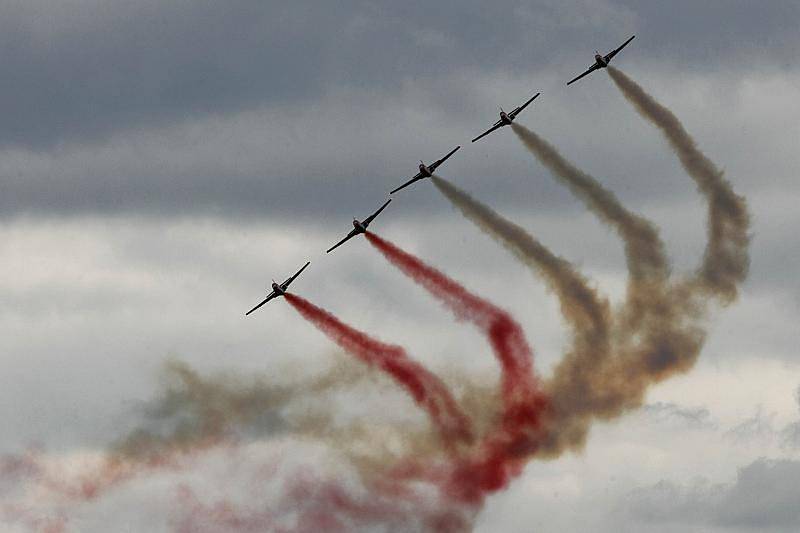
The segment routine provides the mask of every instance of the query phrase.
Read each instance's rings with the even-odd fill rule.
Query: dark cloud
[[[41,147],[76,138],[101,138],[117,130],[144,124],[164,124],[200,114],[231,112],[258,105],[313,100],[324,91],[337,86],[367,87],[383,91],[405,80],[432,77],[464,66],[531,66],[539,62],[529,53],[535,38],[526,29],[535,12],[522,1],[508,1],[489,14],[479,1],[450,6],[442,4],[348,1],[345,5],[322,2],[263,2],[250,0],[185,2],[106,3],[101,7],[91,3],[67,2],[57,6],[39,1],[6,3],[0,13],[0,73],[5,81],[0,92],[0,111],[4,118],[0,131],[0,143]],[[552,14],[562,10],[556,6],[544,10]]]
[[[611,48],[631,32],[640,36],[626,52],[626,64],[645,66],[650,87],[676,88],[675,73],[700,73],[704,80],[718,80],[716,65],[699,53],[663,56],[689,43],[705,53],[726,49],[714,59],[734,69],[739,83],[756,70],[776,64],[797,34],[786,27],[793,3],[730,7],[725,3],[628,5],[607,0],[569,2],[504,0],[487,9],[484,2],[437,3],[348,1],[344,3],[231,1],[107,2],[100,6],[75,0],[54,4],[42,0],[14,1],[0,6],[0,111],[5,119],[0,123],[0,216],[134,213],[175,216],[194,214],[318,219],[327,215],[362,215],[394,185],[414,172],[416,159],[433,160],[495,119],[496,105],[510,106],[535,89],[544,93],[523,119],[542,125],[544,135],[615,190],[625,189],[628,198],[665,200],[690,194],[668,154],[653,145],[636,120],[618,121],[623,105],[608,84],[594,79],[592,89],[565,90],[562,82],[585,65],[595,47]],[[496,199],[495,205],[523,205],[539,210],[579,209],[507,136],[499,135],[458,154],[442,172],[474,194]],[[741,150],[730,147],[744,140],[724,138],[722,161],[739,165],[735,154],[774,152],[771,133],[758,130]],[[442,209],[425,184],[407,194],[407,210]],[[704,116],[712,116],[740,106],[742,96],[734,91]],[[732,42],[728,32],[699,31],[703,24],[718,28],[720,19],[735,25],[738,39]],[[727,119],[731,130],[760,125],[751,117]],[[692,30],[668,22],[682,12],[692,17]],[[704,145],[717,137],[702,131],[697,135]],[[738,183],[752,172],[731,176]],[[791,169],[777,171],[793,178]]]
[[[629,513],[635,518],[645,523],[671,523],[698,527],[707,526],[758,531],[797,531],[800,526],[800,485],[796,484],[800,476],[800,461],[760,459],[739,469],[736,481],[730,484],[710,484],[705,481],[697,481],[687,486],[680,486],[667,481],[661,481],[649,487],[638,489],[629,494],[626,506]]]
[[[593,48],[610,49],[631,32],[641,35],[631,59],[673,59],[687,69],[714,68],[719,64],[737,64],[745,58],[760,64],[794,64],[791,50],[796,49],[797,3],[786,0],[765,5],[723,2],[637,3],[583,0],[575,2],[505,0],[488,7],[481,1],[430,3],[351,0],[343,3],[236,0],[228,2],[106,2],[101,5],[75,1],[52,3],[36,0],[6,2],[0,10],[0,111],[4,119],[0,128],[0,145],[22,145],[39,148],[77,139],[98,139],[129,127],[176,122],[191,116],[237,111],[261,105],[313,100],[339,86],[386,92],[400,84],[429,80],[461,70],[538,74],[544,68],[557,66],[564,77],[584,65],[565,66],[580,57],[589,59]]]
[[[800,4],[791,0],[778,0],[767,3],[731,2],[724,0],[697,2],[690,0],[681,0],[670,2],[622,0],[619,4],[635,12],[637,31],[645,42],[636,43],[650,55],[666,61],[680,63],[683,69],[716,70],[720,68],[728,68],[734,63],[741,61],[765,61],[769,64],[782,68],[788,68],[795,63],[793,56],[798,44],[798,37],[793,28],[800,15]]]
[[[489,8],[475,0],[449,5],[418,2],[259,2],[108,2],[100,6],[75,0],[56,4],[34,0],[7,2],[0,9],[0,110],[4,119],[0,124],[0,216],[135,213],[152,215],[285,216],[316,218],[330,214],[358,215],[414,170],[416,158],[434,159],[494,119],[495,105],[509,105],[536,89],[545,93],[525,118],[543,125],[549,139],[598,174],[611,189],[625,188],[629,197],[666,199],[693,191],[675,186],[676,171],[668,154],[653,149],[635,121],[617,122],[621,105],[609,84],[596,82],[591,90],[565,91],[562,82],[581,68],[595,47],[610,48],[630,33],[637,32],[636,47],[625,51],[631,64],[657,65],[663,79],[648,78],[654,88],[701,65],[703,77],[717,74],[702,54],[725,48],[715,59],[736,69],[735,80],[746,80],[749,72],[775,64],[797,36],[787,25],[794,3],[778,2],[756,7],[723,3],[626,5],[605,0],[572,2],[504,0]],[[473,193],[537,210],[579,208],[507,139],[500,134],[455,157],[444,171]],[[775,148],[768,132],[747,141],[749,150],[726,148],[724,162],[743,152],[767,153]],[[408,193],[407,209],[430,210],[442,208],[423,186]],[[664,58],[659,55],[690,43],[702,52]],[[733,92],[709,116],[741,104]],[[738,33],[700,31],[703,24],[717,28],[722,19]],[[691,19],[690,29],[668,23],[683,12]],[[731,125],[731,130],[754,126],[749,117]],[[642,181],[640,168],[647,168],[649,181]]]

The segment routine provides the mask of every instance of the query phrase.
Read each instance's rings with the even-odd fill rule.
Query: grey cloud
[[[776,443],[785,450],[795,450],[800,449],[800,414],[796,420],[781,427],[775,423],[776,413],[765,413],[763,407],[759,405],[752,416],[725,432],[724,436],[729,440],[737,444],[755,444],[760,445]],[[800,412],[800,386],[795,392],[795,397]]]
[[[533,76],[543,68],[557,66],[563,77],[580,68],[595,48],[611,48],[628,33],[640,33],[639,57],[680,61],[684,68],[709,69],[720,63],[738,66],[744,59],[760,64],[785,64],[797,45],[797,4],[789,0],[760,5],[722,2],[640,3],[582,0],[575,2],[504,0],[488,8],[484,2],[372,2],[353,0],[343,3],[236,0],[229,2],[108,2],[101,5],[75,1],[53,4],[44,0],[6,2],[0,10],[0,74],[5,82],[0,90],[0,145],[20,145],[41,148],[76,139],[97,139],[133,126],[170,123],[191,116],[233,112],[261,105],[314,100],[332,88],[351,87],[384,92],[402,83],[429,80],[465,69],[492,72],[526,72]]]
[[[800,461],[760,459],[740,469],[735,482],[728,484],[711,484],[701,479],[685,486],[666,481],[661,481],[651,486],[638,489],[629,494],[626,503],[626,509],[634,518],[646,524],[681,524],[694,527],[709,526],[735,530],[772,531],[796,531],[800,525],[800,486],[796,483],[800,476]]]
[[[680,62],[684,68],[692,70],[714,70],[743,61],[767,62],[780,68],[789,68],[795,63],[793,56],[798,44],[798,35],[792,29],[800,16],[800,5],[791,0],[780,0],[757,4],[745,2],[729,2],[725,0],[715,0],[700,2],[689,0],[679,0],[670,2],[623,0],[618,4],[636,12],[637,31],[648,43],[636,43],[660,60]]]
[[[591,22],[608,22],[594,17],[583,21],[555,2],[533,7],[519,0],[505,1],[489,13],[482,2],[444,4],[349,1],[345,5],[322,2],[260,2],[251,0],[187,2],[183,1],[93,4],[74,1],[54,5],[40,0],[6,3],[0,13],[0,53],[4,83],[0,97],[0,111],[5,117],[0,132],[0,143],[40,147],[75,138],[100,138],[117,130],[148,123],[161,124],[194,115],[235,111],[266,103],[309,101],[332,87],[349,86],[386,90],[407,79],[430,78],[466,66],[520,67],[540,63],[529,52],[541,37],[532,30],[540,19],[586,27]],[[609,6],[597,10],[610,15]]]
[[[794,422],[786,426],[781,433],[782,442],[781,443],[783,447],[796,450],[800,448],[800,421]]]
[[[4,177],[0,216],[11,217],[22,214],[62,216],[77,213],[138,213],[176,216],[199,212],[228,218],[285,216],[317,218],[326,213],[362,216],[392,187],[414,172],[416,159],[434,160],[482,125],[480,118],[493,119],[494,105],[512,100],[508,95],[524,94],[530,82],[517,79],[477,78],[467,85],[465,78],[455,75],[432,84],[400,88],[379,96],[366,91],[331,94],[313,103],[255,110],[216,117],[195,118],[178,125],[130,131],[100,143],[72,143],[44,153],[20,148],[0,151],[0,175]],[[523,119],[540,127],[541,134],[621,196],[628,205],[673,202],[695,197],[694,189],[663,145],[605,83],[598,88],[607,104],[559,93],[540,98]],[[500,204],[550,211],[581,208],[505,131],[458,153],[441,173],[471,193]],[[717,161],[730,165],[728,175],[739,189],[783,186],[783,197],[793,190],[791,154],[770,144],[778,134],[770,131],[748,141],[730,131],[760,124],[760,118],[747,115],[725,120],[726,132],[718,127],[696,133],[703,147],[722,136],[721,148],[711,151]],[[444,205],[425,182],[402,193],[403,209],[429,212]],[[460,94],[461,111],[448,114],[431,94],[447,94],[452,87]],[[754,110],[756,99],[728,93],[724,105]],[[648,78],[648,85],[676,91],[680,84],[665,77]],[[778,177],[765,181],[745,165],[771,169]],[[679,116],[687,118],[696,107],[691,103],[680,106]],[[746,151],[754,155],[743,163],[737,155]],[[621,127],[617,114],[630,117]],[[778,93],[776,97],[790,101],[790,94]],[[544,83],[558,82],[550,73]]]
[[[789,424],[781,431],[781,443],[783,447],[796,450],[800,448],[800,418],[796,421]],[[795,398],[798,404],[798,409],[800,412],[800,385],[795,392]]]
[[[754,415],[725,432],[725,437],[737,443],[743,444],[768,441],[773,439],[776,433],[775,424],[775,413],[765,413],[762,406],[759,404]]]
[[[707,408],[703,407],[685,407],[674,403],[666,402],[656,402],[647,404],[643,407],[643,411],[656,422],[660,424],[667,423],[677,424],[686,427],[694,429],[715,429],[718,425]]]

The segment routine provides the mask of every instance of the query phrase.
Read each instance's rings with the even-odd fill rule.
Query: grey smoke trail
[[[556,255],[522,228],[506,219],[441,177],[434,175],[432,181],[439,191],[466,217],[491,237],[499,242],[516,257],[545,279],[549,286],[558,296],[563,314],[573,327],[583,342],[597,346],[599,353],[607,342],[609,331],[609,311],[607,301],[598,296],[587,280],[566,260]]]
[[[554,147],[532,131],[519,124],[513,123],[512,129],[523,143],[554,176],[570,188],[572,192],[586,203],[589,208],[603,220],[614,227],[624,242],[627,263],[632,283],[648,280],[665,280],[669,274],[669,265],[657,230],[648,220],[627,210],[612,192],[606,189],[593,177],[576,167],[562,156]]]
[[[568,161],[551,145],[535,133],[515,123],[512,128],[522,142],[556,178],[563,183],[601,219],[613,227],[623,240],[630,279],[627,300],[610,321],[612,325],[610,356],[602,358],[580,358],[584,365],[579,368],[561,364],[548,385],[556,408],[550,429],[545,436],[545,453],[556,455],[565,449],[583,446],[591,423],[594,418],[610,419],[641,405],[648,386],[675,373],[688,370],[696,361],[705,338],[702,324],[705,309],[702,301],[686,286],[669,285],[670,268],[658,231],[648,220],[626,209],[613,193],[604,188],[597,180]]]
[[[441,177],[434,175],[432,181],[439,191],[467,218],[507,249],[518,259],[543,278],[558,297],[562,313],[573,329],[572,345],[555,370],[555,378],[546,385],[552,405],[550,426],[560,429],[559,437],[551,436],[550,448],[561,447],[554,442],[565,439],[582,444],[588,430],[588,422],[599,406],[607,404],[606,393],[596,382],[606,359],[609,355],[612,320],[608,302],[598,294],[584,277],[566,260],[556,255],[522,228],[506,219]],[[544,453],[556,453],[546,447]]]
[[[729,304],[736,298],[739,284],[746,278],[749,266],[748,246],[750,217],[744,199],[735,193],[719,168],[702,152],[677,118],[671,111],[659,103],[640,86],[618,69],[609,66],[608,73],[628,101],[633,104],[639,114],[660,129],[686,171],[695,181],[700,191],[709,201],[708,228],[709,236],[704,258],[699,274],[701,285]]]
[[[143,419],[136,429],[114,444],[111,455],[117,459],[138,462],[157,462],[166,457],[212,446],[231,438],[256,438],[271,434],[302,430],[311,431],[307,421],[293,419],[285,410],[298,403],[329,395],[343,387],[351,386],[367,379],[369,371],[344,359],[320,376],[293,381],[283,373],[280,380],[265,376],[251,376],[247,378],[226,373],[204,376],[183,361],[171,360],[165,364],[161,375],[162,387],[158,397],[145,406]],[[312,419],[319,424],[325,418],[321,413]]]

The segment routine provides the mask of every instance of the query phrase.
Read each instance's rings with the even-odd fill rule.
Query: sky
[[[576,1],[349,2],[9,0],[0,5],[0,293],[0,454],[10,458],[34,449],[70,466],[104,451],[135,428],[164,394],[165,365],[178,360],[203,376],[229,375],[235,384],[254,379],[280,385],[312,379],[334,368],[361,368],[280,300],[245,318],[243,313],[306,261],[313,263],[291,288],[353,326],[405,347],[410,355],[447,379],[495,384],[498,373],[484,340],[397,273],[359,237],[328,256],[323,251],[349,231],[352,217],[365,217],[425,162],[463,145],[439,173],[524,228],[578,267],[614,304],[622,301],[627,276],[621,243],[504,128],[473,145],[468,141],[534,93],[543,93],[518,119],[658,226],[676,273],[693,271],[705,247],[705,203],[658,131],[639,117],[602,70],[566,88],[564,83],[633,34],[637,37],[613,62],[673,112],[747,202],[752,218],[749,275],[735,304],[711,311],[702,355],[692,370],[650,388],[642,408],[593,426],[585,448],[548,460],[532,459],[507,489],[491,495],[475,517],[474,531],[629,531],[660,532],[796,531],[800,526],[800,371],[797,325],[800,316],[798,179],[800,6],[796,1]],[[537,371],[547,377],[566,350],[569,332],[548,286],[462,217],[426,179],[400,193],[371,228],[516,316],[533,347]],[[180,526],[166,503],[187,483],[205,500],[245,493],[252,480],[210,450],[192,471],[135,480],[73,510],[66,531],[178,531]],[[342,419],[378,420],[384,431],[424,421],[392,383],[374,376],[336,392],[334,413]],[[284,463],[320,469],[334,446],[327,441],[297,444],[279,419],[264,423],[241,452],[251,459],[280,453]],[[6,526],[28,532],[21,521]]]

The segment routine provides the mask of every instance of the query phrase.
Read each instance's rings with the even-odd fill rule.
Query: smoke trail
[[[431,180],[441,193],[470,220],[509,250],[522,262],[543,277],[559,298],[562,313],[573,328],[573,346],[556,368],[554,381],[547,385],[552,405],[549,417],[553,418],[550,425],[571,426],[581,426],[570,430],[584,438],[589,423],[569,424],[567,419],[573,420],[583,413],[586,417],[593,410],[593,406],[604,402],[605,394],[594,385],[599,367],[609,354],[610,332],[612,320],[607,300],[599,296],[586,279],[566,260],[557,256],[522,228],[504,218],[448,181],[434,175]]]
[[[504,311],[485,300],[470,293],[463,287],[439,271],[425,264],[420,260],[373,233],[367,231],[366,236],[369,242],[388,259],[391,263],[437,298],[460,319],[472,322],[486,333],[503,368],[503,395],[508,400],[514,400],[515,396],[525,397],[535,390],[536,386],[532,371],[532,353],[520,326]]]
[[[559,298],[562,313],[573,328],[573,348],[559,364],[565,367],[564,371],[577,383],[586,383],[590,376],[589,371],[608,355],[611,320],[608,302],[599,296],[586,279],[566,260],[557,256],[522,228],[506,219],[441,177],[433,176],[432,181],[439,191],[470,220],[514,254],[520,261],[543,277]]]
[[[533,132],[517,124],[511,126],[523,143],[542,163],[598,216],[613,227],[624,241],[629,274],[628,296],[625,304],[615,313],[612,337],[612,356],[604,360],[590,359],[581,371],[589,380],[575,380],[575,368],[560,364],[547,386],[552,397],[553,411],[542,453],[557,454],[566,447],[582,446],[592,418],[610,419],[641,405],[648,386],[678,372],[688,371],[697,359],[704,340],[705,303],[698,291],[721,294],[729,301],[736,296],[736,285],[745,276],[747,261],[747,214],[741,199],[734,194],[713,165],[694,147],[694,143],[670,112],[661,107],[660,114],[674,118],[674,123],[664,126],[684,165],[710,199],[710,237],[700,283],[674,285],[669,282],[669,266],[658,232],[650,222],[624,208],[617,198],[594,178],[567,161],[555,148]]]
[[[688,370],[697,359],[705,336],[699,324],[703,315],[700,303],[681,287],[669,286],[670,271],[663,244],[655,227],[649,221],[625,208],[613,193],[601,185],[597,180],[568,161],[551,145],[532,131],[515,123],[512,128],[522,142],[553,175],[563,183],[602,220],[614,228],[624,242],[629,278],[626,302],[614,315],[612,337],[612,357],[602,359],[586,358],[580,369],[563,364],[558,366],[547,387],[553,398],[553,417],[549,425],[543,453],[559,454],[564,448],[582,447],[593,418],[610,419],[640,405],[649,386],[675,373]],[[577,371],[583,379],[575,379]]]
[[[503,406],[500,418],[477,445],[466,459],[456,461],[439,470],[414,464],[405,465],[408,470],[399,474],[440,482],[453,499],[479,506],[486,494],[506,487],[511,478],[519,474],[524,464],[539,448],[539,432],[543,417],[547,411],[549,402],[539,390],[538,383],[533,375],[532,352],[519,325],[506,312],[485,300],[470,293],[462,286],[442,273],[373,233],[367,231],[366,238],[388,261],[442,302],[459,319],[469,321],[480,328],[489,340],[502,369],[502,389]]]
[[[203,377],[187,364],[176,359],[166,362],[163,376],[164,382],[162,396],[146,407],[144,424],[114,445],[112,451],[115,455],[145,462],[173,453],[213,444],[233,434],[240,426],[263,433],[277,430],[284,427],[285,423],[279,415],[278,410],[297,395],[297,390],[284,385],[268,384],[258,379],[249,382],[230,376]]]
[[[390,375],[409,392],[417,404],[427,412],[447,444],[472,441],[472,429],[467,417],[461,412],[454,399],[441,381],[421,365],[409,359],[404,349],[398,346],[385,344],[343,323],[330,313],[293,294],[286,294],[286,300],[305,318],[343,349],[369,365],[374,365]]]
[[[400,530],[467,531],[477,510],[444,497],[418,502],[413,491],[405,498],[394,498],[381,487],[394,482],[387,474],[392,454],[382,454],[383,461],[372,464],[351,463],[349,456],[337,456],[336,463],[353,469],[358,478],[351,481],[323,475],[314,483],[312,505],[307,492],[298,492],[293,474],[277,475],[278,465],[286,461],[280,454],[266,462],[248,450],[279,442],[274,439],[245,444],[240,437],[239,429],[273,435],[285,425],[295,434],[297,430],[291,417],[274,420],[271,411],[317,392],[326,398],[334,388],[351,386],[368,375],[363,365],[341,366],[317,378],[289,385],[283,372],[280,387],[263,378],[245,379],[224,373],[205,378],[182,362],[169,362],[164,392],[147,408],[148,423],[108,453],[93,453],[85,458],[48,456],[32,451],[22,456],[0,457],[0,524],[16,524],[30,531],[67,532],[68,520],[85,504],[101,498],[113,488],[117,496],[129,486],[136,494],[137,480],[151,488],[153,479],[173,479],[188,491],[204,477],[197,472],[222,460],[230,465],[251,465],[244,469],[253,475],[231,485],[229,467],[223,468],[224,486],[260,486],[268,482],[280,485],[284,496],[276,503],[276,496],[263,496],[260,490],[244,498],[224,498],[209,506],[192,507],[190,502],[180,498],[175,504],[173,526],[176,531],[262,531],[276,523],[276,530],[295,531],[327,530],[321,526],[338,521],[366,526],[396,524]],[[285,517],[295,510],[307,526],[292,527]],[[176,417],[178,428],[164,430],[164,422]],[[414,456],[428,461],[435,454],[418,454]],[[283,522],[271,521],[272,516],[283,517]],[[320,443],[331,441],[326,434]],[[301,427],[300,435],[310,433]],[[145,430],[147,438],[137,436]]]
[[[546,167],[603,220],[614,227],[624,242],[626,258],[631,282],[636,283],[646,280],[664,280],[669,274],[669,267],[661,240],[656,229],[649,221],[625,209],[613,193],[607,190],[594,178],[576,167],[568,161],[551,145],[532,131],[519,124],[513,123],[512,129],[523,143],[537,158]]]
[[[698,149],[696,143],[673,113],[644,91],[644,89],[619,70],[609,65],[608,73],[628,101],[633,104],[639,114],[659,128],[673,150],[677,155],[684,169],[695,181],[700,191],[707,199],[709,204],[708,223],[708,242],[699,275],[702,280],[702,285],[728,304],[737,297],[738,286],[746,277],[749,266],[748,248],[750,219],[744,198],[736,194],[720,169]]]
[[[598,357],[607,350],[610,321],[608,303],[598,295],[588,282],[569,262],[553,253],[521,227],[507,220],[448,181],[435,175],[431,179],[439,191],[465,216],[491,237],[498,241],[516,257],[543,277],[559,299],[562,313],[567,321],[572,325],[575,335],[581,344],[594,346]]]

